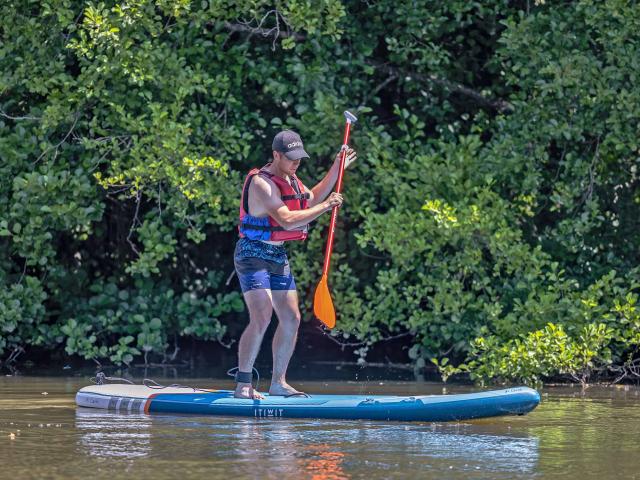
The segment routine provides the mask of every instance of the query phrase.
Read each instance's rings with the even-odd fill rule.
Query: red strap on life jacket
[[[249,214],[248,193],[250,184],[253,176],[260,175],[276,184],[280,192],[281,199],[290,210],[301,210],[307,208],[309,196],[303,184],[296,176],[291,176],[291,184],[283,178],[266,171],[264,166],[262,169],[252,169],[248,174],[244,183],[240,208],[240,216],[239,231],[242,236],[241,228],[244,217]],[[283,227],[278,224],[276,220],[269,216],[270,227],[260,227],[254,226],[250,228],[262,230],[269,230],[273,232],[271,240],[300,240],[306,238],[306,228],[303,230],[285,231]]]

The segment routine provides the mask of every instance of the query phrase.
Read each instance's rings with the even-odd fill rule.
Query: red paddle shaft
[[[335,192],[339,193],[341,192],[343,176],[351,124],[356,122],[357,118],[346,110],[344,113],[346,120],[343,143],[341,150],[341,156],[340,160],[338,178]],[[332,211],[328,237],[322,274],[324,277],[328,274],[330,263],[330,257],[332,252],[336,221],[338,212],[338,206],[335,206]]]

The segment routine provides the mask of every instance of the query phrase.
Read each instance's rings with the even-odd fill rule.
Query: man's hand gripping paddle
[[[332,211],[328,238],[325,253],[324,264],[321,278],[316,288],[314,299],[314,314],[319,320],[329,328],[334,328],[336,321],[335,312],[330,292],[328,286],[328,275],[335,231],[335,225],[339,206],[335,206]],[[335,191],[339,194],[341,191],[345,162],[351,125],[357,122],[356,116],[346,110],[344,114],[346,122],[340,160],[338,179]]]

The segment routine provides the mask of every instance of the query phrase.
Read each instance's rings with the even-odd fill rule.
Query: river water
[[[191,478],[222,479],[250,478],[273,479],[387,479],[391,478],[486,479],[572,478],[585,479],[640,479],[640,390],[636,387],[590,387],[584,392],[578,387],[552,387],[541,390],[542,402],[536,410],[524,417],[505,417],[449,424],[235,418],[179,415],[154,415],[118,414],[75,407],[75,391],[89,383],[86,378],[0,376],[0,479],[158,479]],[[424,382],[380,382],[314,381],[295,384],[310,393],[407,394],[442,394],[444,385]],[[204,388],[231,388],[229,381],[193,378],[187,384]],[[446,386],[447,393],[473,392],[472,386]],[[175,379],[167,379],[166,384],[175,383]]]

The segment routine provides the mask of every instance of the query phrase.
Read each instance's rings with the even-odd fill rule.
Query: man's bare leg
[[[286,381],[286,373],[290,359],[293,353],[296,343],[298,330],[300,323],[300,314],[298,304],[298,296],[296,290],[290,290],[286,291],[272,291],[273,304],[279,323],[274,336],[272,349],[273,351],[273,371],[272,380],[269,393],[273,395],[288,395],[299,393],[296,389],[290,386]]]
[[[238,365],[240,371],[245,372],[252,372],[254,363],[259,351],[264,335],[271,320],[273,311],[271,291],[266,289],[249,290],[243,294],[249,313],[250,320],[240,339],[238,349],[238,356],[239,360]],[[254,390],[251,383],[242,383],[238,382],[234,395],[237,398],[264,399],[263,395]]]

